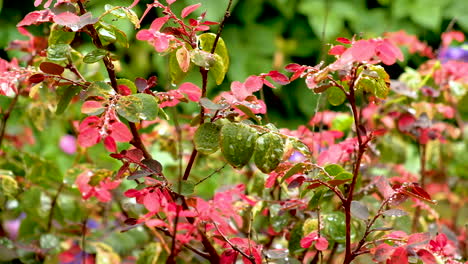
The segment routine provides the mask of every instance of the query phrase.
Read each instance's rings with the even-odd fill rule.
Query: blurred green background
[[[228,90],[231,82],[235,80],[242,81],[250,75],[274,70],[281,70],[287,63],[294,62],[301,64],[314,65],[323,60],[332,59],[325,54],[328,49],[327,43],[332,43],[336,37],[351,37],[355,34],[365,37],[375,37],[387,31],[403,30],[416,35],[436,49],[440,42],[440,35],[455,18],[453,29],[468,32],[468,1],[449,0],[279,0],[234,0],[231,16],[227,22],[222,36],[227,44],[230,53],[231,63],[227,77],[221,86],[215,88],[214,83],[210,83],[209,96],[215,96],[220,90]],[[283,88],[271,89],[267,87],[264,89],[269,112],[269,120],[279,125],[293,128],[308,121],[315,111],[319,96],[309,92],[301,80]],[[116,48],[115,52],[122,59],[119,77],[133,79],[137,77],[147,78],[151,75],[157,75],[160,81],[158,89],[167,89],[171,86],[168,81],[167,56],[159,56],[147,42],[135,41],[135,30],[127,20],[118,21],[120,28],[128,34],[131,43],[129,49]],[[0,16],[0,57],[10,59],[21,54],[4,50],[10,40],[25,38],[17,32],[15,25],[29,12],[34,10],[33,0],[25,1],[0,0],[1,11]],[[222,19],[228,0],[179,0],[173,5],[175,10],[180,10],[187,5],[202,2],[202,6],[197,12],[207,11],[207,20],[218,21]],[[395,65],[387,69],[392,77],[396,78],[405,66],[417,66],[423,59],[413,55],[405,64]],[[94,14],[98,15],[108,1],[100,0],[92,0],[86,4]],[[153,19],[159,15],[154,9],[143,21],[142,28],[147,28]],[[27,29],[37,35],[47,33],[47,26],[33,27]],[[140,16],[149,1],[141,1],[135,9]],[[186,79],[200,85],[200,75],[195,72]],[[130,5],[132,1],[112,1],[112,5]],[[80,44],[79,50],[92,49],[86,42]],[[211,31],[216,32],[218,26],[213,26]]]

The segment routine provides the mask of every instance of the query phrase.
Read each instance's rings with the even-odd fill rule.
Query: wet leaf
[[[83,61],[84,62],[89,64],[97,62],[103,59],[108,53],[108,51],[106,50],[100,49],[96,49],[88,53],[84,56]]]
[[[240,168],[247,164],[254,152],[256,143],[256,140],[258,136],[256,130],[247,125],[240,123],[228,123],[222,127],[221,131],[220,142],[221,149],[224,156],[227,161],[231,165],[236,168]]]
[[[45,73],[55,75],[61,75],[64,71],[65,68],[62,66],[55,63],[49,62],[42,62],[39,67]]]
[[[256,142],[256,146],[254,156],[254,161],[257,167],[264,173],[269,173],[274,170],[278,166],[282,159],[284,152],[284,145],[282,137],[277,134],[269,132],[264,134],[257,138]]]
[[[391,216],[398,217],[403,216],[408,214],[407,212],[399,209],[390,209],[385,211],[381,214],[383,215],[393,217]]]
[[[213,123],[204,123],[199,127],[195,133],[194,137],[194,141],[195,147],[198,152],[208,155],[214,153],[219,149],[220,133],[221,127]]]
[[[341,105],[346,99],[346,97],[344,93],[337,87],[330,87],[327,91],[328,97],[328,101],[331,105],[336,106]]]
[[[138,94],[130,95],[121,97],[117,103],[116,109],[117,113],[129,121],[135,123],[141,120],[147,120],[145,121],[153,120],[157,117],[159,108],[155,98],[148,94],[144,94],[140,93]]]

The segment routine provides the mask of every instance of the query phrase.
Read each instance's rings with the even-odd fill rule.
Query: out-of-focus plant
[[[302,263],[462,263],[467,259],[464,203],[466,199],[466,162],[462,159],[467,144],[465,135],[468,63],[464,59],[464,33],[453,31],[443,32],[441,49],[436,53],[426,44],[403,31],[386,33],[383,38],[340,37],[329,49],[330,63],[322,62],[314,66],[293,63],[285,66],[286,75],[279,66],[261,73],[250,73],[239,81],[231,81],[229,90],[210,97],[209,84],[222,85],[230,68],[243,54],[229,51],[223,30],[233,7],[230,0],[220,22],[209,21],[200,3],[191,3],[176,11],[175,6],[183,1],[169,0],[147,4],[140,17],[132,9],[144,5],[136,0],[129,6],[105,5],[102,14],[90,14],[87,1],[49,1],[42,10],[31,12],[17,24],[18,31],[30,40],[12,42],[8,49],[26,52],[22,59],[0,60],[1,149],[0,224],[2,261],[61,263],[184,263],[188,262],[233,263]],[[309,93],[326,99],[335,111],[320,109],[320,105],[310,104],[310,122],[295,129],[278,128],[268,120],[264,89],[289,85],[303,78]],[[120,59],[113,51],[115,47],[131,50],[128,34],[116,25],[127,19],[137,31],[134,38],[153,47],[155,53],[165,57],[170,87],[158,92],[158,76],[121,78]],[[406,68],[398,80],[392,80],[382,65],[392,65],[405,59],[400,47],[429,59],[417,69]],[[141,22],[155,9],[161,13],[148,28],[140,29]],[[49,30],[47,36],[36,36],[28,29],[40,26]],[[80,49],[87,37],[93,46]],[[198,76],[198,81],[189,81],[190,75]],[[205,32],[217,26],[216,33]]]

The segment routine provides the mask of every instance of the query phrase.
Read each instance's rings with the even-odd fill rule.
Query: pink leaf
[[[83,103],[81,110],[82,113],[85,114],[92,114],[97,112],[102,109],[103,109],[103,106],[101,102],[90,100],[92,101],[87,101]]]
[[[27,14],[17,25],[17,27],[27,26],[35,24],[38,24],[46,22],[51,22],[53,17],[53,14],[49,11],[51,10],[42,10],[40,11],[34,11],[30,13]]]
[[[149,30],[143,29],[144,30],[140,30],[136,35],[136,38],[139,40],[144,41],[152,39],[154,36],[153,32]]]
[[[153,191],[144,196],[143,203],[147,210],[151,212],[156,212],[159,210],[160,206],[159,202],[160,198],[157,192],[156,191]]]
[[[160,30],[168,20],[169,18],[169,16],[163,16],[165,17],[160,17],[155,19],[150,26],[151,30],[157,31],[161,31]]]
[[[329,244],[329,243],[326,238],[322,237],[321,237],[316,241],[315,248],[318,250],[322,251],[327,249]]]
[[[90,127],[83,130],[80,130],[80,132],[78,136],[78,144],[83,147],[90,147],[96,144],[100,141],[100,136],[99,129],[95,127]]]
[[[244,88],[245,86],[246,90],[252,93],[258,91],[262,88],[263,84],[263,82],[261,78],[257,76],[253,75],[251,76],[249,76],[244,83]]]
[[[188,99],[194,102],[198,102],[200,100],[201,96],[201,89],[196,85],[192,83],[188,82],[186,82],[181,85],[178,90],[183,93],[185,93],[188,97]]]
[[[170,5],[178,0],[166,0],[166,2]]]
[[[128,127],[124,124],[120,122],[115,122],[111,124],[109,128],[111,130],[110,135],[115,141],[120,142],[128,142],[133,139],[133,136],[130,131]]]
[[[365,40],[360,40],[356,42],[355,42],[351,48],[350,48],[353,59],[360,62],[364,61],[368,61],[371,59],[375,52],[375,46],[371,41]]]
[[[88,25],[96,23],[98,20],[98,18],[93,18],[91,13],[90,12],[86,13],[81,16],[77,16],[77,15],[67,11],[57,15],[53,18],[55,23],[68,27],[73,31],[75,31],[75,32]]]
[[[318,236],[317,232],[313,232],[309,234],[301,239],[300,244],[302,248],[309,248],[312,244],[314,242],[318,239]]]
[[[161,33],[158,37],[154,38],[154,42],[153,46],[155,47],[156,51],[160,52],[164,52],[165,51],[169,48],[170,38],[168,35],[164,34]]]
[[[244,84],[238,81],[235,81],[231,83],[231,90],[233,94],[237,99],[237,100],[242,101],[248,96],[252,94],[246,90]]]
[[[334,46],[329,50],[328,54],[331,55],[341,55],[345,50],[346,52],[346,48],[344,46],[340,45],[336,45]]]
[[[159,219],[151,219],[147,221],[146,220],[146,225],[150,227],[165,227],[168,225],[165,222]]]
[[[184,8],[181,13],[181,17],[184,18],[186,17],[201,6],[201,3],[199,3],[197,4],[191,5]]]
[[[105,137],[103,142],[105,147],[107,151],[112,152],[117,152],[117,146],[115,141],[112,137],[108,136],[106,137]]]
[[[35,0],[34,5],[35,7],[39,6],[42,2],[42,0]]]

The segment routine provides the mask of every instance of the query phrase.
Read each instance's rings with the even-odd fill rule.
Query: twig
[[[64,187],[64,183],[62,182],[60,185],[58,190],[51,203],[51,206],[48,220],[47,231],[50,232],[52,227],[53,218],[54,214],[54,210],[57,203],[58,198],[60,194]]]
[[[221,34],[223,30],[225,23],[230,16],[230,9],[232,4],[232,0],[229,0],[229,2],[225,12],[224,17],[218,29],[211,51],[212,55],[214,53],[218,42]]]
[[[6,126],[7,122],[11,115],[11,113],[14,107],[18,101],[19,97],[19,90],[18,92],[14,97],[7,109],[6,112],[3,113],[1,122],[0,127],[0,150],[5,134]]]
[[[238,252],[244,257],[250,260],[252,264],[255,264],[255,259],[252,255],[248,255],[248,254],[244,252],[230,241],[221,231],[216,223],[213,220],[213,223],[216,229],[219,233],[222,238],[232,247],[232,249]]]
[[[217,169],[204,178],[197,182],[195,185],[196,186],[208,179],[215,174],[220,172],[223,168],[224,169],[227,164],[226,162],[223,166]]]
[[[420,184],[423,189],[424,189],[425,185],[426,165],[426,144],[420,144]],[[421,208],[420,206],[416,206],[413,218],[412,227],[412,231],[413,233],[417,232],[417,230],[419,226],[419,219],[421,215]]]
[[[82,264],[86,264],[86,253],[85,249],[86,245],[86,241],[87,225],[88,216],[87,214],[83,220],[82,224],[82,228],[81,233],[82,231],[82,235],[81,240],[82,238],[81,245],[81,250],[82,260]]]

